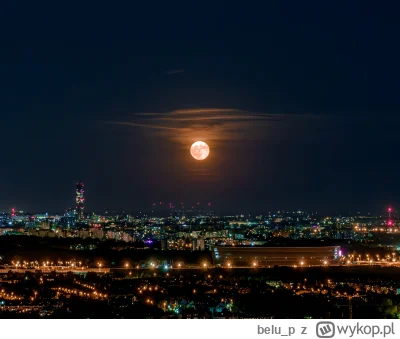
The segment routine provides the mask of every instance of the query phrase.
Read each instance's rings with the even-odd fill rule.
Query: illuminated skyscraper
[[[77,220],[81,220],[83,219],[84,201],[84,185],[82,182],[78,182],[76,185],[76,208]]]

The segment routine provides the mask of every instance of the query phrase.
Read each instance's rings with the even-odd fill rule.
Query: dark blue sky
[[[74,183],[82,179],[86,185],[87,210],[100,211],[119,208],[134,212],[149,209],[153,201],[212,202],[218,211],[263,212],[278,208],[316,210],[326,213],[341,211],[379,212],[389,205],[400,206],[399,149],[399,37],[398,8],[370,1],[295,1],[215,2],[209,6],[203,3],[154,1],[123,5],[114,3],[86,2],[78,5],[55,3],[49,6],[20,2],[13,8],[5,6],[0,15],[0,129],[1,133],[0,210],[16,207],[31,211],[61,211],[74,205]],[[191,140],[204,137],[211,147],[210,157],[202,163],[192,160],[189,151]],[[178,110],[188,110],[191,121],[175,117]],[[254,115],[262,116],[261,121],[249,119]],[[157,113],[154,118],[141,113]]]

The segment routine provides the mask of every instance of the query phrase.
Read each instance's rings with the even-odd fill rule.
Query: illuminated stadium
[[[302,266],[323,265],[336,264],[341,254],[340,246],[308,247],[254,247],[214,246],[212,250],[213,261],[216,266],[233,267],[269,267],[277,265],[280,266]]]

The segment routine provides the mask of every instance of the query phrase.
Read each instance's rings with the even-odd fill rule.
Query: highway
[[[54,271],[57,273],[66,273],[70,272],[78,274],[84,274],[89,272],[102,273],[108,273],[110,272],[110,268],[80,268],[66,267],[62,269],[56,268],[51,268],[47,266],[46,267],[30,268],[25,268],[27,269],[21,268],[14,268],[0,269],[0,274],[7,274],[11,271],[14,273],[21,273],[30,272],[34,273],[38,271],[40,271],[44,273],[49,273]]]
[[[108,273],[112,270],[132,272],[133,271],[169,271],[192,270],[206,270],[218,268],[221,268],[225,270],[246,269],[252,269],[259,270],[271,268],[275,266],[233,266],[229,267],[225,266],[220,267],[212,265],[203,266],[203,265],[189,265],[181,267],[169,267],[164,270],[162,266],[158,267],[141,267],[137,268],[127,267],[111,267],[91,268],[85,267],[77,268],[79,267],[41,266],[34,268],[12,268],[14,267],[0,269],[0,274],[6,274],[10,272],[17,273],[21,273],[30,272],[34,273],[40,271],[44,273],[56,272],[57,273],[66,273],[71,272],[76,274],[97,273],[103,274]],[[369,266],[392,267],[396,267],[400,268],[400,262],[379,262],[359,261],[360,262],[341,265],[342,264],[332,265],[319,265],[289,266],[287,267],[296,268],[323,267],[327,268],[332,267],[352,267]]]

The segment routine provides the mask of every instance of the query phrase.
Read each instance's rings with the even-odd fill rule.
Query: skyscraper
[[[81,220],[83,219],[84,201],[84,185],[82,182],[78,182],[76,185],[76,208],[77,220]]]

